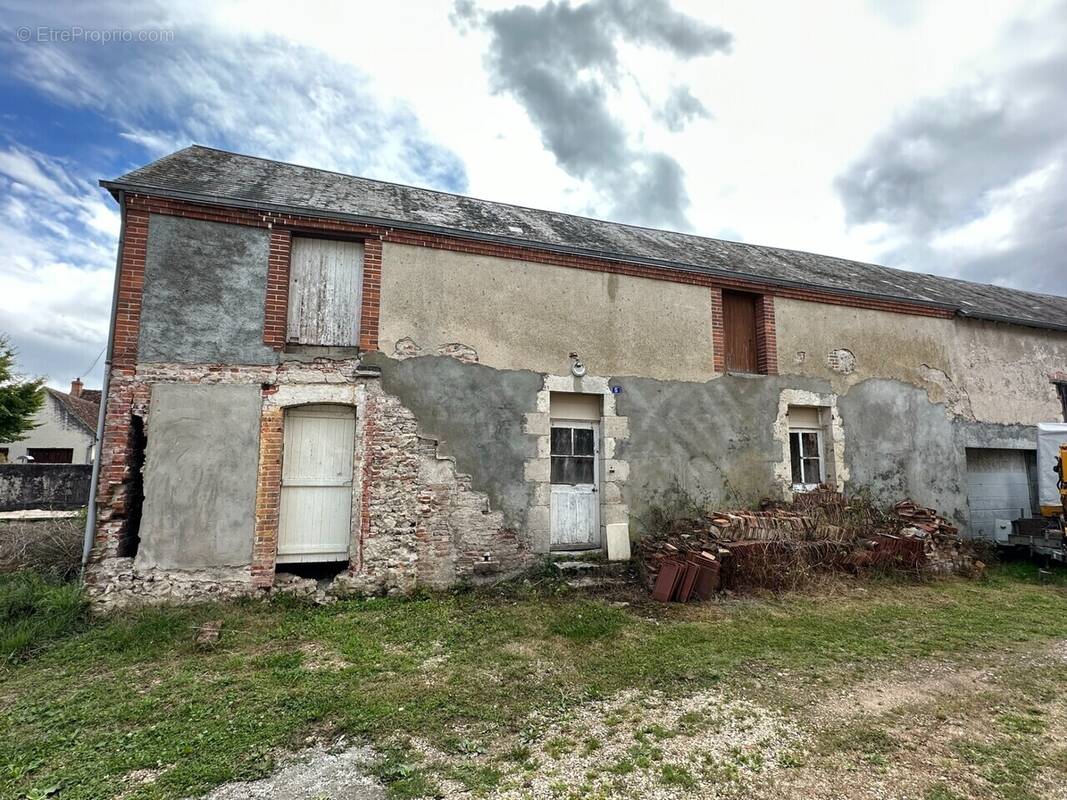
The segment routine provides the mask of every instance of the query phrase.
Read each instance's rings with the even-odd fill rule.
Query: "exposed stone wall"
[[[409,592],[420,585],[441,588],[466,580],[475,581],[514,573],[527,565],[533,554],[528,540],[505,524],[501,510],[492,508],[486,494],[473,490],[470,476],[458,471],[454,460],[438,455],[438,443],[419,434],[417,417],[395,397],[385,393],[375,375],[356,362],[318,360],[245,367],[163,364],[144,365],[134,374],[117,374],[112,383],[112,436],[105,450],[107,478],[102,475],[100,522],[87,584],[94,600],[109,607],[125,603],[177,601],[251,595],[268,591],[310,591],[306,583],[274,572],[285,408],[311,403],[340,403],[355,406],[357,419],[353,495],[353,534],[350,567],[321,592],[329,596],[346,593]],[[259,471],[256,504],[246,512],[256,520],[251,569],[141,569],[121,548],[126,532],[130,475],[129,419],[135,412],[143,417],[151,441],[148,403],[153,383],[209,384],[259,384],[262,394]]]

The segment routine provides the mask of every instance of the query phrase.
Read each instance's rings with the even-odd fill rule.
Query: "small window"
[[[9,449],[6,447],[2,447],[0,450],[0,464],[4,464],[8,463],[9,459]]]
[[[818,430],[802,430],[791,430],[789,435],[790,439],[791,475],[794,488],[813,489],[825,482],[825,473],[823,465],[822,432]]]
[[[35,463],[68,464],[73,463],[73,449],[67,448],[27,448],[27,454]]]
[[[574,428],[554,425],[551,431],[551,483],[556,484],[581,485],[595,483],[594,461],[596,454],[594,431],[590,428]]]
[[[358,346],[360,325],[363,260],[363,245],[359,242],[293,237],[291,249],[287,341],[303,345],[353,347]]]

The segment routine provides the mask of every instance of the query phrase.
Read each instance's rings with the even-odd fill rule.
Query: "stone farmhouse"
[[[1067,376],[1067,300],[806,253],[649,229],[490,202],[193,146],[103,184],[121,205],[122,224],[105,396],[106,415],[95,487],[87,584],[98,599],[133,600],[252,594],[283,585],[294,575],[330,575],[332,591],[399,592],[509,576],[554,550],[602,549],[608,533],[639,536],[643,512],[657,493],[675,485],[726,503],[787,496],[824,484],[889,502],[907,496],[940,510],[974,535],[989,535],[990,520],[1033,508],[1035,424],[1063,419]]]

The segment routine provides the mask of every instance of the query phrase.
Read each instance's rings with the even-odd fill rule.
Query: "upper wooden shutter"
[[[756,312],[757,296],[749,294],[723,291],[723,304],[725,351],[725,367],[729,371],[757,373],[758,369],[758,358],[756,328]]]
[[[358,346],[363,262],[363,244],[356,242],[293,237],[291,252],[287,340],[295,343],[330,346]]]

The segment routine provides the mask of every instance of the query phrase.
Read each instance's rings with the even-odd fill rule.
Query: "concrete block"
[[[619,524],[628,524],[629,519],[628,508],[625,504],[604,504],[601,511],[602,523],[606,525]]]
[[[610,437],[621,440],[629,439],[629,417],[607,416],[603,417],[603,433],[605,437]]]
[[[524,432],[528,434],[543,436],[550,436],[551,424],[550,415],[547,413],[526,413],[524,419]]]
[[[616,440],[611,437],[604,437],[600,454],[602,459],[614,459],[616,452]]]
[[[612,523],[606,525],[606,534],[608,557],[609,561],[625,561],[631,558],[629,532],[627,523]]]
[[[527,527],[534,531],[546,531],[550,530],[550,510],[549,506],[535,506],[528,509],[527,514]]]
[[[601,484],[601,503],[605,504],[622,503],[622,494],[620,485],[612,481],[607,481]]]
[[[524,475],[526,481],[541,482],[548,482],[550,478],[550,459],[546,458],[526,460],[524,467]]]
[[[537,455],[538,459],[546,459],[550,458],[551,452],[551,440],[550,436],[539,436],[537,440]]]

